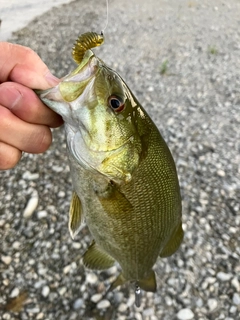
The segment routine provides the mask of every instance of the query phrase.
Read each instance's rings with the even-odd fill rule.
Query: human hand
[[[5,42],[0,42],[0,170],[5,170],[14,167],[19,161],[23,152],[34,153],[41,153],[47,150],[51,143],[52,137],[50,127],[59,127],[62,123],[61,117],[55,113],[42,103],[32,89],[46,89],[54,86],[60,81],[52,75],[47,67],[36,53],[29,48],[18,45]]]

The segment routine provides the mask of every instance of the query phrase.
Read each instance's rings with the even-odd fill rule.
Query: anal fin
[[[184,235],[184,233],[182,229],[182,222],[180,222],[176,229],[173,233],[171,237],[163,249],[160,254],[160,257],[166,257],[170,256],[177,251],[183,239]]]
[[[69,225],[68,223],[70,233],[72,238],[74,239],[74,238],[78,233],[80,230],[81,225],[83,218],[82,207],[81,202],[78,196],[74,190],[72,197],[69,212]]]
[[[104,251],[93,241],[92,243],[84,254],[83,257],[83,263],[87,268],[95,270],[104,270],[109,268],[113,266],[115,262],[115,260],[109,255]]]

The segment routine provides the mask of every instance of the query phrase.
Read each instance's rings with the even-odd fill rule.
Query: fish
[[[82,260],[85,267],[94,270],[105,270],[117,263],[122,270],[110,287],[111,290],[126,283],[132,284],[135,289],[135,306],[140,306],[141,290],[156,292],[157,288],[156,277],[153,267],[159,257],[164,258],[172,255],[177,251],[183,239],[181,197],[178,177],[174,160],[168,147],[155,124],[120,75],[95,55],[92,48],[102,45],[104,38],[103,33],[88,32],[81,35],[77,40],[72,51],[72,57],[78,65],[76,69],[63,78],[57,86],[43,91],[37,90],[37,94],[46,105],[60,115],[64,119],[68,158],[73,186],[73,193],[69,213],[69,230],[73,239],[79,232],[84,221],[88,227],[93,239],[91,244],[84,254]]]

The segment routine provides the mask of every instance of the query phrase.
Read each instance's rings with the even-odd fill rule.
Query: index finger
[[[48,68],[44,62],[40,58],[32,49],[19,45],[6,42],[0,42],[0,83],[7,81],[12,81],[16,82],[33,89],[46,89],[50,87],[54,86],[60,81],[51,74]]]

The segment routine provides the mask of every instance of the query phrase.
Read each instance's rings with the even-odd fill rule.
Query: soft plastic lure
[[[72,50],[72,56],[74,60],[77,64],[80,64],[86,51],[92,48],[99,46],[104,43],[104,38],[103,33],[99,34],[94,32],[88,32],[79,36],[75,43],[75,44]]]

